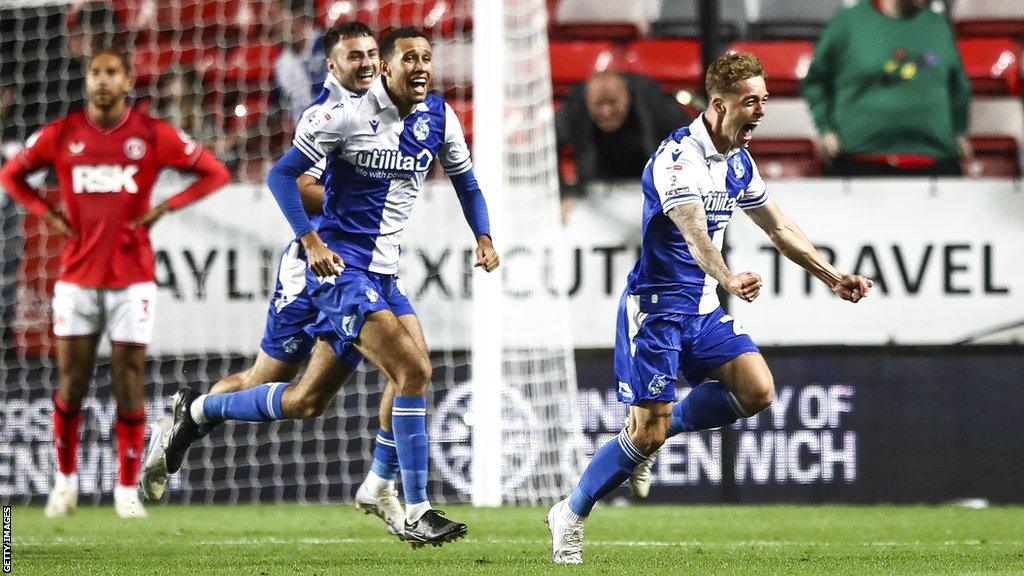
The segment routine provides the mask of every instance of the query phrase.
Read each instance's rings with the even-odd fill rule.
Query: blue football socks
[[[428,438],[426,432],[426,398],[418,396],[395,396],[392,414],[392,428],[401,474],[403,492],[407,506],[427,502],[428,448]]]
[[[399,458],[394,436],[395,435],[380,428],[376,437],[371,470],[381,478],[387,480],[393,480],[399,472]]]
[[[197,398],[195,402],[201,402],[202,412],[206,424],[214,424],[227,420],[237,420],[254,422],[280,420],[285,418],[282,411],[281,402],[282,395],[289,384],[284,382],[263,384],[247,390],[220,394],[205,395]]]
[[[687,396],[673,407],[670,427],[668,433],[670,437],[679,433],[716,428],[731,424],[739,419],[750,416],[744,410],[734,395],[717,381],[708,381],[693,388]]]
[[[613,491],[631,476],[636,465],[646,460],[648,456],[637,449],[629,437],[627,430],[623,429],[618,436],[599,448],[594,455],[569,499],[568,505],[571,511],[580,517],[588,516],[596,502]]]

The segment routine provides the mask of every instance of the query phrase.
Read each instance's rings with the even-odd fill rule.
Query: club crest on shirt
[[[137,160],[142,158],[146,151],[146,147],[145,143],[141,138],[133,137],[124,141],[124,152],[127,157],[132,160]]]
[[[78,142],[73,142],[69,143],[68,148],[71,155],[77,155],[83,152],[85,147],[85,142],[80,141]]]
[[[421,116],[416,119],[413,128],[413,135],[419,142],[424,140],[430,135],[429,121],[427,116]]]
[[[733,157],[732,163],[732,167],[736,178],[741,180],[745,174],[745,167],[744,167],[739,154],[738,154]]]

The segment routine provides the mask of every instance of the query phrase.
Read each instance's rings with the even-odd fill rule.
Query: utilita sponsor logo
[[[423,150],[415,156],[404,155],[400,150],[391,150],[374,149],[357,153],[355,163],[359,168],[386,173],[411,174],[415,172],[424,172],[428,170],[433,157],[429,150]]]
[[[139,170],[137,165],[79,165],[72,168],[72,180],[74,193],[114,193],[124,191],[133,194],[138,193],[138,187],[134,179]]]

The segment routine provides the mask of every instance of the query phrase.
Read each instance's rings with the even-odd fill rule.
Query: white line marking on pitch
[[[891,547],[933,545],[954,546],[976,546],[980,545],[1003,546],[1024,546],[1024,541],[1006,541],[950,540],[941,542],[899,541],[845,542],[755,540],[728,542],[694,541],[604,540],[595,539],[586,541],[586,546],[672,548],[680,547],[735,548],[760,547],[787,547],[810,546],[825,547],[839,545],[848,545],[872,547]],[[246,546],[261,545],[326,545],[397,542],[396,538],[308,538],[288,538],[268,536],[251,538],[204,539],[189,543],[200,545]],[[46,539],[19,539],[16,545],[23,546],[78,545],[96,545],[96,540],[79,537],[59,537]],[[550,545],[549,539],[471,538],[468,542],[514,545]]]

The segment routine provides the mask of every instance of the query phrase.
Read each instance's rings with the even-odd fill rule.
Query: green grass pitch
[[[990,575],[1024,574],[1024,507],[977,509],[952,507],[732,506],[643,506],[598,508],[588,524],[583,566],[555,566],[550,563],[549,535],[543,520],[547,508],[508,507],[497,509],[476,509],[460,506],[443,507],[451,516],[470,525],[468,538],[439,548],[414,549],[385,533],[381,521],[341,505],[189,506],[151,506],[148,520],[118,520],[111,507],[81,507],[70,519],[46,520],[40,507],[13,508],[13,574],[79,576],[91,574],[188,575],[239,574],[277,576],[352,574],[455,576],[479,574],[510,575],[514,574],[763,575],[957,574]]]

